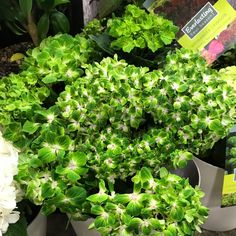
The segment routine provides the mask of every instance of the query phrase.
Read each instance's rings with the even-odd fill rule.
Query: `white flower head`
[[[19,219],[19,212],[13,210],[16,208],[16,196],[17,192],[13,178],[17,173],[18,155],[18,151],[14,148],[12,144],[6,141],[3,137],[0,131],[0,236],[7,231],[9,224],[16,223]]]

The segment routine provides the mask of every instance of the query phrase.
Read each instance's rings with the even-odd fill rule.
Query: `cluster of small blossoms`
[[[18,153],[10,143],[6,142],[1,133],[0,134],[0,235],[7,232],[9,224],[16,223],[19,218],[19,212],[14,210],[16,207],[16,195],[17,191],[14,184],[13,178],[17,173]]]
[[[196,230],[201,231],[199,227],[204,221],[208,214],[207,208],[203,206],[200,200],[204,195],[198,188],[194,188],[189,184],[187,180],[175,175],[169,173],[163,168],[160,172],[160,178],[157,179],[153,177],[148,169],[144,167],[132,178],[133,186],[133,192],[126,194],[118,194],[114,192],[109,193],[102,181],[100,183],[99,192],[88,197],[92,205],[91,212],[98,216],[89,227],[97,229],[103,235],[163,235],[192,235]],[[112,227],[109,226],[112,221]]]

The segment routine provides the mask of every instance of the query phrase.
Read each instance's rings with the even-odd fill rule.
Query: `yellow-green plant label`
[[[150,11],[159,14],[164,13],[166,17],[174,22],[174,24],[178,26],[180,30],[177,34],[177,39],[181,46],[194,50],[199,51],[206,60],[208,64],[210,64],[215,61],[218,57],[231,48],[236,42],[236,0],[185,0],[146,0],[143,5]]]
[[[209,2],[182,28],[184,34],[178,41],[183,47],[188,48],[195,50],[201,50],[213,39],[218,35],[230,24],[236,19],[236,10],[229,4],[227,0],[220,0],[212,6]]]

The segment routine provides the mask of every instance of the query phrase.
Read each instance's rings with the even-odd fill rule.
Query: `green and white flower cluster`
[[[1,235],[7,232],[9,225],[15,223],[19,220],[19,214],[21,213],[15,210],[16,206],[17,190],[14,183],[13,178],[18,172],[17,166],[18,162],[18,153],[16,149],[2,137],[2,133],[0,131],[0,235]]]
[[[28,53],[23,66],[24,70],[17,75],[13,74],[0,80],[0,121],[3,128],[5,138],[13,142],[20,151],[18,173],[15,179],[21,186],[25,193],[25,197],[38,205],[42,205],[42,212],[47,215],[58,209],[69,214],[74,218],[84,219],[98,214],[93,226],[104,235],[164,235],[192,235],[202,223],[208,211],[199,203],[202,194],[198,188],[192,188],[185,179],[169,174],[167,170],[184,167],[193,157],[208,150],[217,141],[227,135],[228,131],[235,122],[235,91],[221,78],[221,74],[207,66],[206,62],[196,53],[183,49],[168,54],[164,66],[160,69],[151,70],[147,67],[142,67],[128,63],[117,56],[101,58],[104,54],[95,43],[83,33],[74,37],[66,35],[58,35],[47,39],[37,48]],[[133,13],[126,17],[129,22],[144,11],[138,12],[132,7],[127,7]],[[173,35],[169,34],[169,44]],[[167,39],[163,39],[163,47]],[[150,17],[148,23],[153,22]],[[108,224],[116,226],[111,228]],[[125,194],[119,193],[120,189]],[[120,186],[125,186],[123,190]]]
[[[128,235],[137,235],[160,236],[178,235],[180,236],[193,235],[196,230],[201,232],[199,227],[204,221],[208,214],[207,208],[203,207],[199,199],[204,195],[198,188],[194,189],[187,180],[175,175],[169,173],[165,168],[161,168],[159,172],[161,178],[155,179],[147,168],[143,167],[132,179],[133,185],[133,193],[118,194],[114,192],[109,192],[106,188],[105,184],[102,180],[99,185],[99,192],[87,198],[92,204],[91,212],[97,216],[95,220],[90,226],[90,228],[96,228],[103,236]]]

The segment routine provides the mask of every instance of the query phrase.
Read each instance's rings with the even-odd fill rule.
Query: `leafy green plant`
[[[163,67],[158,71],[128,63],[117,56],[103,58],[104,52],[94,41],[91,36],[92,28],[97,29],[97,35],[105,30],[102,21],[94,21],[82,34],[77,36],[59,35],[47,38],[36,48],[28,52],[28,56],[24,59],[23,70],[17,75],[13,74],[0,80],[0,121],[3,128],[4,137],[11,141],[20,150],[17,181],[25,193],[25,197],[37,205],[42,205],[42,212],[47,215],[58,209],[69,214],[75,219],[85,219],[96,216],[93,226],[104,235],[117,235],[121,231],[126,235],[163,235],[193,235],[206,216],[207,211],[200,203],[201,193],[198,188],[191,188],[187,181],[174,175],[169,174],[167,170],[184,167],[193,156],[206,151],[217,141],[227,135],[228,131],[235,122],[235,108],[236,102],[234,90],[221,78],[221,74],[207,66],[206,62],[198,54],[186,49],[177,50],[167,55]],[[151,210],[148,206],[156,200],[157,208]],[[114,207],[123,210],[121,213],[113,211]],[[107,224],[113,224],[117,226],[111,229]],[[136,7],[128,6],[132,9],[136,12]],[[183,208],[187,209],[184,213]]]
[[[130,193],[118,194],[107,190],[103,181],[99,182],[99,193],[89,196],[88,199],[92,205],[91,212],[97,216],[89,228],[94,228],[98,230],[102,236],[109,235],[183,235],[193,235],[196,230],[201,233],[200,226],[204,221],[208,214],[207,208],[203,207],[199,199],[204,195],[196,186],[195,190],[187,181],[178,176],[171,174],[164,168],[160,169],[160,179],[153,178],[149,169],[144,167],[133,178],[133,191]]]
[[[41,0],[14,0],[10,1],[6,0],[0,0],[0,20],[6,24],[14,33],[19,35],[28,32],[34,44],[37,46],[42,39],[46,38],[50,28],[55,34],[60,32],[63,33],[69,33],[69,22],[67,18],[63,12],[57,9],[60,6],[66,4],[70,2],[69,0],[51,0],[47,1]]]
[[[125,52],[131,52],[135,48],[142,48],[140,49],[149,48],[153,52],[154,52],[163,47],[170,44],[175,38],[175,34],[177,33],[178,29],[172,22],[168,20],[156,15],[153,13],[147,13],[143,10],[139,8],[134,5],[128,5],[123,16],[121,17],[115,17],[108,20],[108,34],[114,38],[110,46],[115,49],[121,49]]]
[[[224,194],[222,198],[222,205],[223,207],[232,206],[236,204],[236,194],[234,193],[230,193],[232,194]]]

